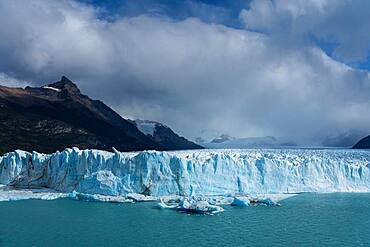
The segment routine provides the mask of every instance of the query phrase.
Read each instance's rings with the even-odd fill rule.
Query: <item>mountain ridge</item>
[[[149,137],[154,141],[159,144],[166,147],[170,147],[175,150],[183,148],[188,149],[199,149],[203,147],[175,133],[172,129],[165,125],[156,121],[136,119],[137,120],[132,120],[138,128],[138,129]]]
[[[92,99],[81,93],[77,85],[64,76],[59,81],[40,87],[15,88],[0,86],[0,154],[18,149],[51,153],[69,147],[92,148],[110,151],[113,147],[121,151],[138,151],[151,149],[160,150],[168,150],[164,146],[157,143],[143,133],[133,124],[122,117],[101,101]]]
[[[370,135],[368,135],[364,137],[357,142],[352,148],[355,149],[370,149]]]

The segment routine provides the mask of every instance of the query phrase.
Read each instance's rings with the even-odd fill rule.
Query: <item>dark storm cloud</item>
[[[308,137],[338,129],[356,128],[368,130],[370,125],[369,103],[370,81],[368,72],[354,69],[328,56],[310,37],[326,39],[331,38],[340,45],[334,50],[334,57],[344,61],[363,60],[369,49],[366,44],[356,40],[352,44],[359,45],[351,52],[349,39],[345,37],[344,32],[349,32],[355,37],[363,37],[366,41],[368,34],[362,26],[353,31],[334,26],[333,15],[343,13],[343,17],[348,17],[345,10],[349,5],[353,8],[351,1],[342,2],[310,1],[253,1],[249,8],[240,12],[240,21],[246,25],[244,30],[191,17],[178,20],[168,16],[158,15],[120,16],[111,21],[100,17],[95,6],[72,1],[41,1],[0,0],[0,81],[8,81],[14,85],[18,81],[23,85],[25,81],[37,85],[57,80],[63,74],[77,82],[83,92],[104,101],[120,112],[123,116],[157,120],[165,123],[184,135],[195,136],[201,129],[214,129],[237,136],[277,135],[295,137]],[[367,27],[366,21],[356,17],[358,24]]]

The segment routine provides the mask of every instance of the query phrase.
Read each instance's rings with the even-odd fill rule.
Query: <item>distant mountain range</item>
[[[224,143],[232,141],[236,139],[238,139],[226,134],[223,134],[221,135],[220,136],[213,139],[213,141],[212,139],[210,143],[216,144],[220,143]]]
[[[286,138],[279,137],[279,138],[271,136],[261,137],[236,138],[226,134],[222,134],[219,136],[214,138],[208,142],[203,142],[202,145],[207,148],[215,148],[219,149],[226,148],[231,148],[238,149],[256,147],[275,147],[294,146],[298,146],[295,142]]]
[[[41,87],[12,88],[0,86],[0,154],[18,149],[48,153],[74,146],[82,149],[89,148],[107,150],[112,150],[112,146],[121,151],[134,151],[152,149],[158,150],[191,149],[203,148],[199,145],[195,144],[176,134],[169,128],[156,122],[153,135],[149,135],[137,124],[125,119],[102,102],[98,100],[93,100],[82,94],[76,85],[67,78],[63,76],[60,81]]]
[[[294,140],[284,137],[267,136],[263,137],[250,137],[240,138],[225,134],[221,134],[216,131],[207,131],[203,130],[197,137],[193,138],[195,142],[207,148],[233,148],[238,149],[256,147],[284,147],[295,146],[312,147],[349,148],[355,146],[357,148],[366,146],[370,149],[370,135],[368,138],[364,138],[359,144],[355,144],[363,137],[367,135],[365,131],[353,129],[348,129],[341,132],[334,132],[326,136],[316,136],[314,139],[300,140],[299,144]]]

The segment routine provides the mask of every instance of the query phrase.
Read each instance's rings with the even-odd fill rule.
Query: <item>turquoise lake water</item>
[[[170,211],[154,209],[155,203],[120,204],[75,201],[70,199],[60,199],[52,201],[30,200],[7,202],[0,202],[0,246],[370,246],[370,194],[335,193],[337,194],[303,194],[284,200],[281,207],[253,207],[241,208],[225,207],[226,211],[218,215],[210,216],[189,215]]]

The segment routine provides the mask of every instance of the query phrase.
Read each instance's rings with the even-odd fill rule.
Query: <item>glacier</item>
[[[11,188],[22,189],[31,189],[42,188],[52,190],[58,193],[68,193],[75,192],[83,194],[110,196],[127,196],[131,194],[146,196],[166,196],[170,195],[187,196],[201,196],[283,193],[318,192],[370,192],[370,151],[350,150],[273,149],[217,150],[172,151],[168,152],[151,151],[135,152],[109,152],[97,150],[81,150],[74,148],[51,154],[31,153],[19,150],[5,154],[0,157],[0,184]]]

